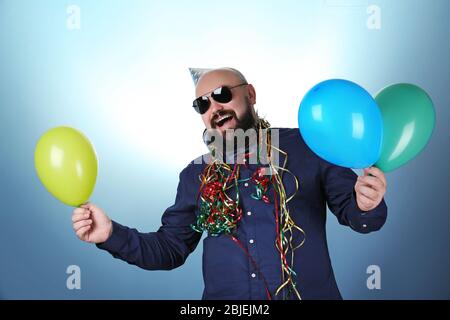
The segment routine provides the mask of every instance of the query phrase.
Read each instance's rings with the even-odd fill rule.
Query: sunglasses
[[[210,97],[217,102],[222,103],[227,103],[231,101],[233,97],[231,90],[238,87],[242,86],[247,85],[247,83],[243,83],[232,87],[224,86],[217,88],[211,92]],[[209,108],[211,104],[208,95],[203,95],[193,101],[193,108],[200,114],[204,114]]]

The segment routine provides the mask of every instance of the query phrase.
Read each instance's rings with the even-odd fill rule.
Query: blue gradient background
[[[162,211],[174,201],[179,171],[191,160],[205,151],[201,141],[202,123],[190,108],[194,87],[186,68],[231,66],[241,69],[257,89],[259,111],[276,126],[295,126],[298,105],[305,92],[316,83],[327,78],[345,78],[356,82],[374,94],[389,83],[413,82],[426,89],[436,103],[437,127],[426,150],[406,166],[387,175],[389,216],[383,230],[369,235],[361,235],[339,225],[331,213],[327,222],[329,246],[337,281],[345,299],[450,299],[449,214],[447,202],[450,178],[448,169],[450,54],[450,4],[449,0],[344,1],[194,1],[14,1],[0,0],[0,169],[1,174],[0,197],[0,299],[200,299],[203,287],[201,269],[202,243],[181,268],[168,272],[148,272],[114,259],[106,253],[78,240],[73,233],[70,218],[72,209],[52,198],[39,181],[34,171],[33,154],[36,141],[49,128],[60,125],[71,125],[85,132],[96,147],[100,164],[98,183],[90,200],[103,208],[115,220],[143,231],[158,229]],[[67,290],[65,268],[73,264],[81,267],[81,290]],[[366,268],[371,264],[379,265],[382,271],[381,290],[368,290]],[[368,3],[381,7],[381,30],[370,30],[366,27]],[[76,3],[81,9],[81,30],[68,30],[66,7]]]

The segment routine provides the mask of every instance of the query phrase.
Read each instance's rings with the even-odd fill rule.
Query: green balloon
[[[96,152],[87,137],[82,133],[74,128],[66,127],[56,127],[48,131],[39,139],[35,151],[35,168],[38,176],[43,184],[51,194],[64,203],[71,206],[79,206],[88,201],[93,191],[96,182],[98,167]]]
[[[435,124],[435,112],[432,100],[426,92],[418,86],[410,84],[395,84],[387,87],[377,94],[375,99],[381,111],[384,125],[384,130],[381,155],[375,166],[385,172],[389,172],[402,166],[418,155],[425,147],[431,137]]]

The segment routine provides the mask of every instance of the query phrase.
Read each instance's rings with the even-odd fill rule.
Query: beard
[[[228,153],[231,151],[235,154],[245,152],[249,149],[252,140],[245,140],[245,144],[244,148],[238,146],[237,140],[233,133],[235,130],[240,129],[245,132],[250,129],[256,129],[257,120],[253,112],[252,107],[248,98],[246,98],[246,105],[247,107],[245,112],[240,119],[237,116],[233,110],[223,111],[218,113],[211,122],[211,129],[205,129],[203,136],[204,143],[208,146],[213,156],[223,156],[224,152]],[[236,127],[228,129],[222,134],[218,131],[215,121],[218,117],[229,115],[236,120]]]
[[[231,116],[231,119],[235,119],[236,123],[235,128],[230,128],[231,130],[236,129],[240,129],[245,130],[256,127],[256,120],[254,115],[252,111],[252,106],[248,97],[245,98],[246,110],[240,119],[233,110],[227,110],[219,111],[211,120],[210,124],[212,129],[218,129],[216,121],[219,117],[226,116]]]
[[[246,103],[247,109],[246,111],[243,115],[241,119],[238,119],[236,115],[235,114],[235,118],[237,122],[236,128],[234,129],[241,129],[245,131],[251,128],[255,128],[256,124],[256,120],[254,115],[252,111],[252,107],[248,98],[246,98]]]

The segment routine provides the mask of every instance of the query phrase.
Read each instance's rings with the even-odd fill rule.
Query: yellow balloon
[[[38,141],[35,151],[35,169],[41,181],[48,191],[59,200],[64,203],[71,206],[79,206],[88,201],[93,191],[96,182],[98,167],[97,157],[94,148],[86,136],[76,129],[69,127],[56,127],[46,132]]]

